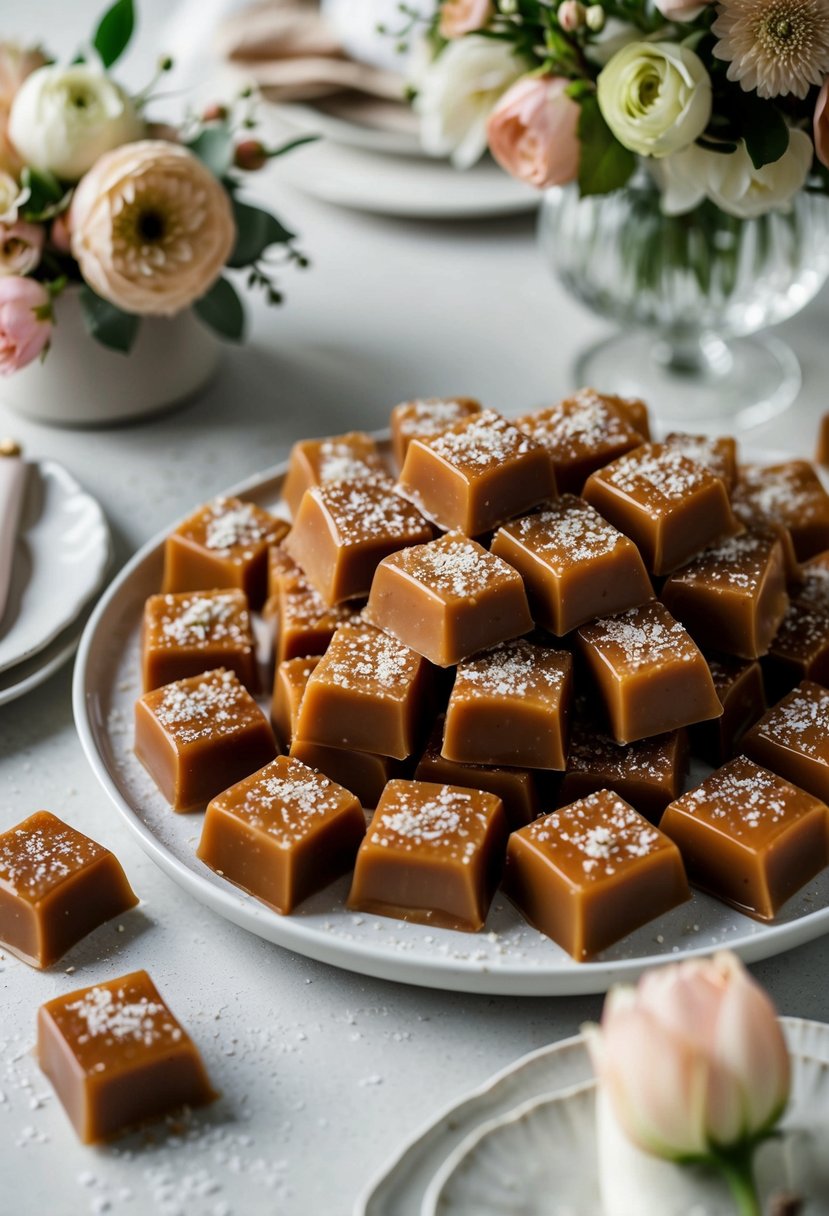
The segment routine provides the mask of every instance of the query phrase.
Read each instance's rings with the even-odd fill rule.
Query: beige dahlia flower
[[[804,99],[812,85],[821,85],[829,70],[829,0],[720,0],[717,19],[711,28],[719,40],[714,47],[714,56],[728,62],[728,79],[739,82],[744,91],[756,90],[760,97],[769,98],[791,94]]]
[[[220,183],[186,147],[162,141],[146,140],[122,146],[104,155],[82,179],[74,194],[69,219],[72,253],[86,282],[96,293],[130,314],[171,315],[181,311],[205,294],[218,277],[235,244],[236,232],[229,197]]]

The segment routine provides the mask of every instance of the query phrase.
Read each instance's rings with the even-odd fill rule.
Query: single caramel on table
[[[762,670],[758,661],[748,661],[720,655],[716,656],[707,655],[706,658],[717,695],[723,707],[722,717],[690,726],[691,751],[715,767],[732,758],[738,749],[745,731],[761,717],[766,709],[766,702]]]
[[[749,464],[740,467],[732,495],[732,504],[739,519],[745,523],[770,523],[785,527],[791,535],[797,560],[804,561],[829,547],[829,498],[813,466],[807,461],[794,460],[771,466]]]
[[[467,397],[414,399],[400,404],[392,409],[390,419],[393,452],[397,468],[402,468],[409,444],[413,438],[431,438],[466,418],[481,412],[481,406],[477,400]]]
[[[290,454],[288,471],[283,488],[283,497],[292,514],[296,514],[305,491],[315,485],[348,481],[357,481],[373,477],[389,477],[388,470],[379,452],[376,441],[365,432],[350,432],[336,437],[304,440],[294,444]]]
[[[688,770],[689,752],[687,731],[677,730],[621,746],[584,715],[576,715],[571,734],[566,771],[558,791],[557,804],[563,806],[603,789],[611,789],[649,820],[657,824],[667,804],[679,796]]]
[[[53,1084],[58,1097],[82,1143],[104,1142],[138,1125],[182,1109],[204,1105],[216,1099],[197,1047],[172,1013],[145,970],[137,972],[60,996],[40,1006],[37,1022],[37,1056],[40,1067]]]
[[[743,750],[750,758],[829,804],[829,689],[804,679],[795,689],[767,711],[743,737]]]
[[[147,691],[219,667],[233,670],[250,692],[257,693],[259,685],[255,645],[246,596],[238,589],[154,595],[147,600],[144,611],[142,635],[142,660],[143,690]]]
[[[40,811],[0,835],[0,946],[36,968],[47,968],[96,927],[134,907],[138,902],[117,858],[108,850],[47,811]]]
[[[667,807],[660,828],[679,845],[691,882],[752,917],[770,921],[786,901],[829,863],[829,809],[818,799],[740,755]]]
[[[364,617],[440,667],[452,666],[477,651],[529,632],[533,624],[522,577],[510,565],[461,533],[450,533],[424,544],[401,550],[384,559],[376,569]]]

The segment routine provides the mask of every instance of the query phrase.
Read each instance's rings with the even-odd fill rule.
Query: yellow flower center
[[[756,30],[757,41],[766,52],[788,59],[796,55],[809,46],[816,32],[809,5],[795,0],[779,0],[779,2],[771,5],[757,23]]]

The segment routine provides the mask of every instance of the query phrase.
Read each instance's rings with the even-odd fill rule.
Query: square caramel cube
[[[719,650],[746,659],[754,659],[766,653],[785,615],[789,604],[784,553],[778,534],[766,529],[754,529],[730,538],[704,551],[679,570],[669,576],[662,588],[661,599],[671,612],[688,630],[699,645]]]
[[[313,487],[306,491],[298,509],[293,527],[285,542],[286,549],[327,604],[332,605],[368,594],[376,567],[383,558],[399,549],[430,540],[433,534],[431,526],[413,506],[390,488],[390,484],[382,480],[361,482],[337,482]]]
[[[402,468],[409,444],[413,438],[430,438],[441,433],[449,427],[481,411],[480,402],[469,397],[416,399],[401,403],[392,409],[390,419],[393,451],[397,468]]]
[[[590,959],[626,935],[691,897],[680,853],[675,843],[651,824],[613,791],[602,790],[542,817],[509,836],[503,888],[529,923],[555,941],[577,961]]]
[[[522,577],[510,565],[460,533],[448,533],[423,545],[409,547],[385,558],[376,569],[364,617],[440,667],[449,667],[477,651],[529,632],[533,624]]]
[[[601,394],[590,388],[586,388],[550,407],[517,418],[516,424],[549,452],[552,460],[559,493],[580,494],[589,475],[619,456],[641,445],[644,437],[634,425],[623,407],[619,407],[618,399]]]
[[[568,651],[557,651],[521,639],[508,642],[459,664],[446,715],[442,754],[446,759],[468,763],[517,766],[522,768],[564,770],[569,730],[569,712],[572,689],[572,657]]]
[[[744,756],[736,757],[667,807],[660,828],[679,846],[691,883],[759,920],[772,920],[785,902],[828,863],[827,826],[829,811],[824,803]]]
[[[298,657],[280,663],[275,670],[271,709],[271,722],[280,744],[287,749],[290,745],[294,732],[301,702],[308,680],[318,664],[320,656]]]
[[[259,686],[255,643],[246,597],[243,591],[231,589],[154,595],[145,602],[142,635],[142,666],[143,690],[147,691],[219,667],[234,671],[242,683],[254,694]]]
[[[146,971],[140,971],[54,998],[39,1008],[37,1022],[37,1056],[40,1067],[51,1082],[80,1140],[86,1144],[110,1140],[124,1131],[185,1108],[205,1105],[216,1098],[197,1047],[164,1001]]]
[[[775,698],[782,697],[805,678],[825,686],[829,684],[829,610],[807,599],[797,597],[792,600],[780,626],[771,643],[764,664],[770,695]]]
[[[413,754],[417,746],[431,697],[430,667],[422,657],[390,636],[366,622],[355,622],[338,628],[328,648],[309,679],[301,703],[295,734],[297,738],[331,747],[371,752],[402,760]]]
[[[415,781],[393,780],[387,785],[358,853],[348,908],[472,933],[483,928],[503,863],[506,823],[501,799],[483,791]]]
[[[233,672],[219,669],[176,682],[145,694],[135,703],[135,754],[145,767],[174,811],[181,812],[201,808],[215,795],[274,758],[276,749],[271,727],[256,702]]]
[[[573,725],[567,760],[567,768],[558,792],[557,804],[563,806],[604,789],[611,789],[651,822],[658,824],[665,807],[680,795],[688,770],[689,752],[687,731],[677,730],[624,745],[618,744],[593,722],[584,716],[578,715]]]
[[[578,629],[577,642],[603,702],[613,738],[619,743],[628,743],[651,736],[665,733],[696,722],[719,717],[722,713],[707,663],[688,632],[660,602],[654,602],[615,616],[594,621]]]
[[[638,549],[630,539],[605,520],[585,501],[568,493],[540,510],[502,526],[493,537],[491,550],[515,568],[524,579],[535,621],[559,637],[595,617],[609,615],[654,599],[653,588]]]
[[[485,410],[429,438],[414,438],[410,443],[398,483],[401,491],[431,520],[445,531],[458,531],[470,536],[480,535],[555,495],[556,487],[550,455],[544,448],[494,411]]]
[[[793,460],[772,466],[751,464],[741,466],[732,496],[735,513],[745,523],[772,523],[787,528],[791,535],[797,559],[802,562],[829,547],[829,497],[811,463],[801,460]]]
[[[279,756],[265,767],[218,795],[208,804],[197,854],[207,866],[281,914],[290,914],[298,904],[351,869],[365,830],[365,819],[359,800],[350,792],[293,757]]]
[[[704,466],[688,458],[675,448],[660,444],[645,444],[591,474],[584,487],[583,497],[607,519],[636,543],[649,570],[656,575],[668,574],[706,547],[741,530],[732,513],[725,484]]]
[[[751,759],[829,804],[829,690],[811,681],[805,680],[764,714],[746,733],[743,739],[743,750]]]
[[[665,445],[678,451],[687,458],[708,468],[713,474],[721,479],[730,493],[736,483],[737,473],[737,449],[736,440],[729,436],[716,437],[678,432],[671,432],[664,438]]]
[[[176,529],[166,540],[163,585],[163,593],[233,588],[244,591],[252,608],[259,609],[266,599],[268,547],[279,542],[289,530],[289,525],[251,503],[230,497],[220,497],[205,505]]]
[[[323,654],[339,625],[357,619],[360,610],[352,603],[329,605],[307,579],[298,566],[293,574],[285,574],[280,582],[277,595],[267,602],[266,615],[274,628],[274,651],[277,665],[294,658]]]
[[[362,432],[350,432],[343,435],[321,439],[304,440],[294,444],[290,454],[288,471],[283,488],[283,497],[292,515],[296,514],[305,491],[313,486],[344,481],[360,481],[377,477],[388,478],[389,474],[375,441],[369,434]]]
[[[63,956],[70,948],[104,922],[129,910],[138,902],[115,854],[46,811],[39,811],[0,835],[0,946],[35,968],[47,968]]]
[[[762,670],[758,661],[747,661],[725,656],[706,655],[717,696],[723,707],[723,715],[719,718],[696,724],[689,728],[692,753],[715,767],[732,758],[740,746],[743,735],[766,711],[766,703]]]

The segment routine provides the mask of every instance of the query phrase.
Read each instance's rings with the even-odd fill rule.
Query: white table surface
[[[110,1211],[131,1216],[346,1216],[359,1190],[402,1140],[438,1109],[531,1048],[573,1033],[600,1010],[600,999],[493,999],[452,995],[363,979],[292,955],[224,922],[180,892],[138,849],[98,788],[81,753],[71,718],[69,668],[24,700],[0,709],[0,829],[45,806],[116,850],[143,902],[140,909],[94,933],[55,971],[43,975],[0,955],[0,1211],[25,1216],[69,1216]],[[568,363],[575,349],[601,331],[598,323],[551,282],[534,249],[531,220],[438,225],[395,222],[332,210],[279,187],[277,172],[256,181],[302,238],[315,267],[285,276],[289,302],[283,309],[254,308],[251,345],[228,351],[213,388],[190,407],[152,424],[93,434],[27,425],[0,405],[0,431],[20,438],[29,455],[61,459],[103,503],[115,531],[119,561],[181,513],[236,480],[285,456],[292,441],[304,435],[384,425],[390,405],[412,394],[474,393],[501,410],[516,411],[553,398],[568,387]],[[30,1056],[36,1007],[53,995],[145,966],[198,1042],[223,1099],[181,1136],[162,1133],[152,1142],[104,1152],[81,1148]],[[750,434],[752,443],[810,453],[826,397],[829,294],[783,330],[802,360],[806,384],[795,414]],[[785,1013],[829,1021],[826,942],[819,941],[753,968]],[[12,17],[14,31],[70,51],[97,3],[27,0]],[[144,0],[141,43],[126,68],[135,84],[156,52],[152,19],[169,10],[162,0]]]

